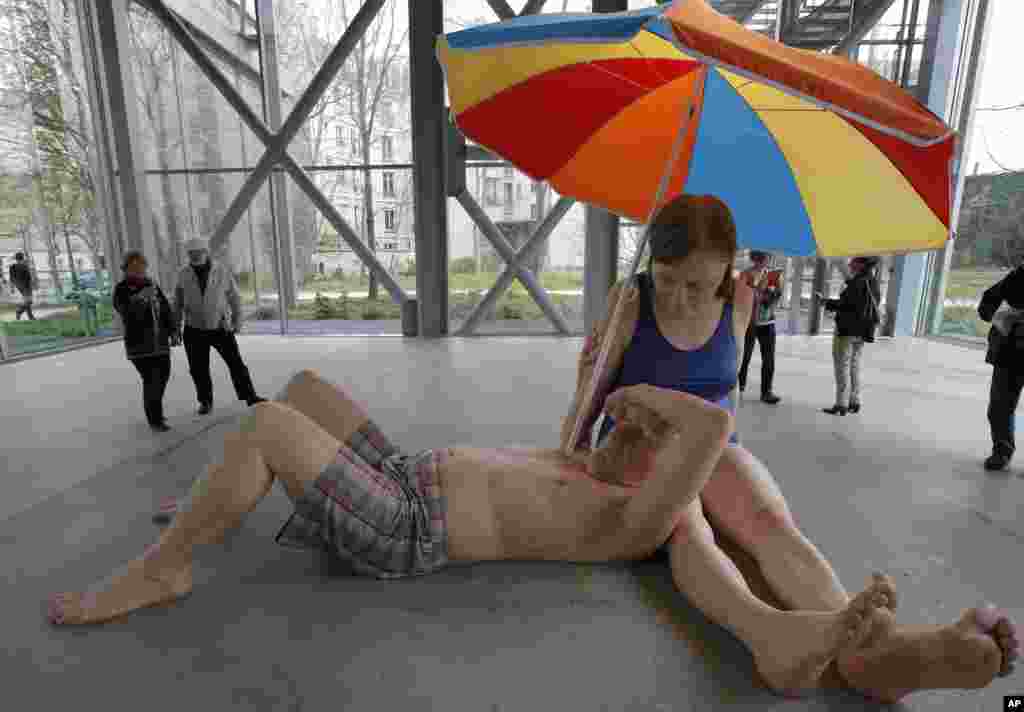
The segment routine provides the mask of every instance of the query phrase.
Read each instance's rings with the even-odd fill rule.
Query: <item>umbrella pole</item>
[[[620,321],[628,291],[636,288],[632,282],[647,244],[651,224],[667,191],[673,170],[678,163],[693,108],[688,98],[684,108],[683,117],[664,171],[651,209],[629,271],[623,291],[617,303],[596,363],[584,401],[577,410],[573,431],[566,447],[565,455],[570,457],[574,453],[584,417],[589,412],[594,400],[599,382],[609,356],[612,342],[607,336],[614,333]]]

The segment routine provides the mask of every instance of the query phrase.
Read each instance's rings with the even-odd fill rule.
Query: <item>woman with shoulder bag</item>
[[[139,373],[143,384],[143,399],[145,415],[150,426],[155,432],[165,432],[170,429],[165,420],[162,401],[170,375],[170,347],[180,345],[180,338],[172,309],[162,290],[146,275],[147,262],[142,252],[133,250],[125,253],[122,265],[124,279],[115,286],[112,304],[121,317],[124,327],[124,341],[128,358]]]
[[[857,413],[861,410],[860,389],[860,363],[864,343],[874,342],[875,331],[880,321],[880,288],[877,277],[877,268],[880,260],[876,257],[858,257],[850,260],[849,267],[852,274],[838,299],[825,299],[821,293],[816,293],[819,299],[823,299],[826,311],[834,312],[836,324],[833,342],[833,353],[836,387],[835,405],[822,410],[827,414],[844,416],[848,413]]]

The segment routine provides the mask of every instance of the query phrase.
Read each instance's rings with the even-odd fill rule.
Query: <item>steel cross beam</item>
[[[387,270],[365,246],[337,210],[287,151],[288,145],[330,84],[383,5],[386,0],[366,0],[277,133],[272,132],[207,55],[173,12],[160,0],[150,0],[149,7],[254,134],[265,146],[265,153],[238,193],[211,239],[211,252],[216,252],[226,245],[228,238],[256,194],[277,163],[281,163],[326,218],[370,269],[374,270],[382,283],[396,301],[403,303],[409,298]]]
[[[533,272],[522,267],[519,263],[519,257],[509,244],[498,228],[484,210],[467,190],[463,190],[456,198],[508,265],[506,272],[513,271],[541,309],[563,335],[569,335],[571,332],[544,289],[537,281]],[[549,213],[541,227],[548,224],[552,213],[556,212],[567,198],[562,198]],[[551,225],[551,229],[562,216],[558,215]],[[538,227],[531,240],[541,231]],[[525,254],[525,247],[519,253]],[[571,205],[562,210],[567,210]]]
[[[535,280],[535,275],[522,264],[531,257],[539,245],[547,238],[576,201],[572,198],[563,195],[549,212],[541,224],[537,226],[531,235],[515,254],[513,260],[508,263],[499,277],[465,321],[458,335],[462,336],[473,334],[483,317],[510,286],[514,279],[521,273],[528,274]],[[545,292],[543,296],[549,303],[547,309],[543,303],[540,306],[563,334],[571,333]],[[551,312],[558,316],[558,321],[551,317]],[[491,239],[491,235],[485,231],[485,236]]]

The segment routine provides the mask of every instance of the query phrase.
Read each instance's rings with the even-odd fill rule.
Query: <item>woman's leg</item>
[[[836,393],[835,406],[848,407],[848,397],[847,393],[848,387],[849,359],[849,337],[834,336],[833,341],[833,355],[836,386]]]
[[[260,403],[244,417],[241,430],[225,436],[223,464],[211,467],[204,490],[145,553],[128,564],[123,571],[102,582],[90,593],[61,594],[51,602],[51,621],[68,624],[101,622],[140,608],[169,601],[188,593],[191,588],[191,569],[194,549],[198,545],[217,542],[265,497],[276,478],[280,480],[289,497],[296,500],[336,456],[341,443],[308,418],[286,406],[274,403]]]
[[[860,403],[860,372],[861,358],[864,345],[863,339],[858,337],[851,338],[850,352],[850,386],[849,403],[852,405]]]
[[[706,509],[717,526],[755,558],[765,578],[778,598],[794,610],[836,611],[848,605],[850,598],[827,560],[797,527],[782,492],[767,468],[742,446],[731,445],[726,448],[701,496]]]
[[[764,681],[771,689],[786,694],[796,694],[818,686],[822,674],[841,649],[858,645],[869,634],[873,611],[885,597],[885,587],[876,582],[844,610],[823,612],[800,611],[788,612],[772,607],[754,595],[734,563],[717,545],[710,527],[702,512],[700,499],[688,505],[669,542],[670,563],[675,584],[688,600],[712,620],[731,631],[747,646]]]

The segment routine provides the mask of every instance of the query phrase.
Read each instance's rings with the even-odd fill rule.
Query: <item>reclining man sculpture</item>
[[[688,575],[678,556],[679,538],[674,529],[681,511],[695,500],[720,457],[733,424],[727,411],[690,395],[648,386],[625,388],[611,396],[606,406],[628,438],[642,486],[625,489],[591,478],[590,462],[566,460],[558,451],[457,448],[405,456],[392,446],[357,403],[335,386],[304,370],[291,379],[279,402],[260,403],[244,418],[241,430],[225,436],[223,463],[209,468],[206,486],[145,553],[88,592],[60,594],[50,600],[49,620],[58,625],[100,623],[144,607],[170,602],[191,592],[194,547],[219,542],[279,481],[297,509],[282,536],[317,541],[349,561],[358,572],[385,578],[423,575],[451,563],[525,559],[587,562],[644,559],[666,544],[676,585]],[[889,578],[877,573],[868,587],[837,611],[784,611],[765,605],[763,611],[724,622],[751,649],[758,672],[771,689],[789,695],[816,688],[825,669],[835,662],[848,685],[884,701],[924,688],[980,688],[1010,669],[1021,647],[1012,623],[992,608],[970,609],[952,626],[902,629],[892,624],[896,595]]]

